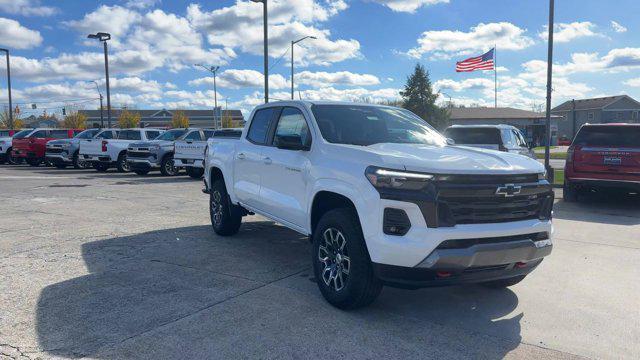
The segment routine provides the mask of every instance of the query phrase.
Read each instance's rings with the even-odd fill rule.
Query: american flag
[[[492,49],[484,54],[480,56],[469,58],[462,61],[456,62],[456,72],[470,72],[478,70],[494,70],[494,50],[496,49]]]

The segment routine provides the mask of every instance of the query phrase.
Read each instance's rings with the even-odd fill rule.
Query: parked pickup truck
[[[496,150],[520,154],[526,156],[536,159],[535,153],[532,148],[526,141],[519,129],[510,125],[453,125],[444,130],[444,135],[448,138],[452,139],[457,145],[462,145]]]
[[[257,213],[310,237],[312,244],[311,258],[319,290],[328,302],[344,310],[364,306],[375,300],[384,285],[411,288],[471,283],[479,283],[494,287],[511,286],[523,280],[551,251],[553,191],[545,176],[543,166],[535,160],[512,153],[452,145],[424,121],[407,110],[387,106],[347,103],[300,101],[288,101],[265,104],[255,109],[240,139],[210,139],[205,157],[205,192],[209,194],[210,212],[213,229],[218,235],[227,236],[238,233],[243,215]]]
[[[130,144],[135,142],[152,140],[164,132],[163,130],[148,128],[135,128],[133,129],[123,129],[119,130],[116,139],[98,139],[82,140],[80,143],[80,154],[85,161],[91,162],[93,166],[97,171],[104,172],[114,165],[119,172],[127,172],[130,170],[127,161],[127,149]]]
[[[176,167],[184,167],[188,175],[195,179],[200,179],[204,173],[203,159],[204,161],[204,151],[207,145],[207,140],[211,138],[240,138],[242,131],[241,127],[235,129],[220,129],[216,130],[206,129],[194,129],[187,134],[181,139],[175,142],[174,163]]]
[[[4,129],[0,131],[0,164],[7,162],[11,164],[15,164],[15,160],[12,156],[12,139],[14,135],[15,135],[21,132],[18,130],[10,130]],[[28,133],[28,130],[23,130],[23,131]]]
[[[70,139],[62,139],[49,141],[46,145],[45,159],[58,168],[62,169],[70,165],[77,169],[81,169],[85,168],[87,163],[79,158],[79,144],[82,139],[91,139],[101,131],[100,129],[87,129],[78,134],[74,137]]]
[[[129,144],[127,151],[127,161],[130,169],[139,175],[145,175],[153,169],[159,168],[162,175],[167,176],[174,176],[178,174],[180,167],[174,166],[174,142],[190,130],[188,129],[171,129],[154,139],[149,141],[136,142]]]
[[[27,136],[19,138],[14,137],[12,142],[13,154],[14,157],[25,159],[28,164],[32,166],[39,166],[45,159],[45,154],[46,144],[50,141],[58,139],[67,139],[72,138],[83,130],[75,129],[55,129],[37,128],[30,132]]]

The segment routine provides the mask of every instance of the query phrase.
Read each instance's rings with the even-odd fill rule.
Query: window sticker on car
[[[613,157],[605,156],[603,159],[603,163],[606,165],[621,165],[621,158],[619,157]]]

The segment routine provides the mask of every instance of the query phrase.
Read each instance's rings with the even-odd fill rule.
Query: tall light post
[[[216,113],[217,114],[218,109],[217,100],[217,86],[216,82],[217,72],[218,71],[220,67],[218,66],[206,66],[202,64],[195,64],[195,66],[198,66],[204,68],[204,69],[213,73],[214,81],[214,117]],[[215,122],[214,126],[217,126],[217,119],[214,119]]]
[[[0,48],[0,51],[4,51],[6,54],[7,74],[8,90],[9,112],[9,119],[13,127],[13,112],[12,101],[11,84],[10,63],[10,58],[9,51],[8,49]]]
[[[103,107],[103,96],[99,88],[97,81],[91,81],[95,84],[97,92],[98,92],[100,101],[100,117],[101,121],[100,126],[102,129],[104,126]]]
[[[304,37],[299,39],[295,41],[291,41],[291,99],[294,100],[294,45],[304,40],[309,38],[314,40],[317,39],[315,36],[306,36]]]
[[[452,105],[452,97],[448,94],[444,92],[439,92],[443,95],[448,97],[449,99],[449,105],[448,107],[450,108],[454,107]]]
[[[107,103],[107,109],[108,127],[111,128],[111,114],[110,91],[109,66],[108,59],[108,50],[107,41],[111,39],[111,35],[109,33],[100,32],[88,35],[88,38],[93,39],[97,39],[103,43],[104,50],[105,66],[106,81]]]
[[[554,171],[550,166],[550,147],[551,137],[550,120],[552,89],[552,69],[553,55],[554,11],[554,0],[550,0],[549,5],[548,43],[547,77],[546,111],[545,138],[546,138],[545,151],[545,168],[547,172],[547,178],[552,184],[554,180]]]
[[[263,3],[263,30],[264,36],[263,34],[264,40],[264,81],[265,103],[269,103],[269,72],[268,61],[269,63],[268,56],[268,17],[267,0],[252,0],[253,2],[258,3]]]

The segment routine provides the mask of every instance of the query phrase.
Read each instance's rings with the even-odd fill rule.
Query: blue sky
[[[218,90],[219,104],[247,111],[262,101],[262,38],[261,5],[245,1],[219,0],[215,1],[141,0],[86,1],[0,0],[0,46],[11,49],[14,99],[26,113],[30,103],[38,103],[38,111],[60,112],[62,108],[93,108],[97,106],[94,79],[104,93],[103,60],[99,43],[85,39],[88,32],[105,31],[114,35],[110,44],[113,105],[140,108],[205,108],[214,106],[211,75],[192,65],[196,63],[219,65]],[[544,36],[548,13],[547,2],[540,0],[498,1],[438,0],[270,0],[271,94],[273,98],[287,98],[289,90],[289,41],[308,35],[317,36],[296,46],[297,96],[310,99],[371,100],[375,101],[395,99],[416,62],[422,63],[430,72],[435,88],[450,96],[456,104],[493,105],[493,72],[454,73],[455,61],[480,54],[496,44],[499,82],[499,105],[530,109],[544,104],[547,43]],[[556,6],[556,24],[554,104],[573,98],[625,94],[640,99],[640,40],[637,22],[640,5],[637,1],[623,0],[607,7],[600,1],[559,1]],[[6,104],[6,86],[0,85],[0,103]]]

